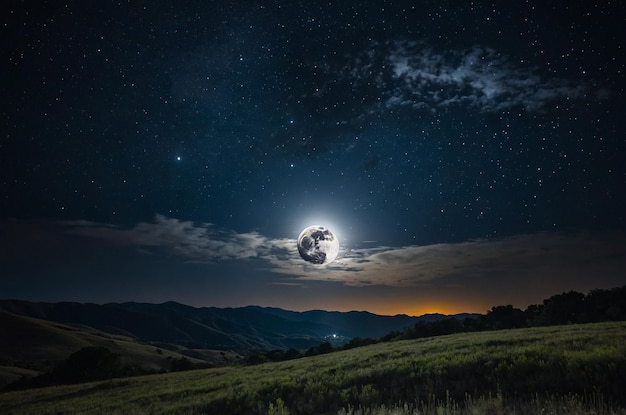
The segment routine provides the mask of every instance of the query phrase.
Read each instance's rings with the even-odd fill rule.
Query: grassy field
[[[5,414],[198,414],[440,414],[485,413],[624,414],[626,382],[626,322],[620,322],[469,333],[380,344],[296,360],[252,366],[226,367],[133,378],[0,394],[0,413]]]

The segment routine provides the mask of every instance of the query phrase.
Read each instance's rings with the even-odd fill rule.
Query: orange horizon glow
[[[391,301],[372,304],[367,307],[367,311],[381,315],[395,315],[402,314],[410,316],[421,316],[427,314],[436,314],[451,315],[463,313],[476,313],[485,314],[494,304],[482,304],[482,301],[458,301],[455,299],[438,300],[433,299],[430,301],[419,301],[402,299],[402,301]]]
[[[375,296],[371,295],[353,298],[349,301],[343,301],[343,298],[329,297],[322,299],[315,297],[308,299],[310,301],[293,301],[293,299],[278,298],[261,305],[263,306],[276,307],[299,312],[318,310],[345,312],[358,311],[388,316],[405,315],[418,317],[427,314],[455,315],[464,313],[475,314],[485,314],[495,306],[510,304],[514,307],[524,310],[529,304],[538,304],[542,302],[531,299],[524,301],[514,301],[510,298],[499,301],[490,299],[490,297],[481,295],[474,298],[464,293],[453,293],[440,298],[432,293],[426,293],[422,296],[414,295],[406,295],[401,294],[395,295],[381,295]]]
[[[457,305],[425,305],[423,306],[413,306],[401,307],[403,306],[388,308],[375,308],[369,309],[366,311],[381,315],[396,315],[401,314],[418,317],[427,314],[436,314],[451,315],[465,313],[479,313],[484,314],[488,309],[482,310],[475,306],[473,307],[464,307]]]
[[[411,304],[394,304],[392,305],[378,304],[365,307],[362,304],[358,305],[355,304],[351,306],[347,305],[337,306],[334,307],[330,305],[326,307],[317,309],[324,309],[328,311],[350,312],[351,311],[364,311],[379,315],[405,315],[418,317],[427,314],[435,314],[452,315],[464,313],[473,313],[484,314],[492,307],[475,304],[462,304],[458,303],[450,304],[441,303],[439,304],[423,304],[419,305]],[[302,309],[301,311],[309,311]]]

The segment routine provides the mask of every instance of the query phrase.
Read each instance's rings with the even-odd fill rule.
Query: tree
[[[285,360],[289,360],[296,359],[301,357],[301,352],[298,350],[293,348],[289,348],[285,353],[284,358]]]
[[[583,306],[583,302],[585,298],[584,294],[573,291],[553,296],[543,301],[544,309],[541,315],[542,324],[547,325],[555,325],[581,322]]]
[[[328,342],[326,342],[321,344],[320,344],[318,348],[320,354],[324,354],[332,352],[333,350],[332,344]]]
[[[376,340],[375,340],[371,338],[364,338],[356,337],[352,339],[349,342],[343,346],[343,349],[350,349],[358,347],[360,347],[376,343]]]
[[[528,326],[535,326],[541,324],[541,316],[544,309],[543,305],[532,304],[528,306],[524,312],[527,327]]]
[[[459,320],[455,318],[449,318],[447,319],[441,320],[431,323],[431,331],[432,335],[444,335],[462,332],[463,330],[463,323]]]
[[[246,360],[246,364],[251,365],[255,365],[265,363],[267,362],[267,356],[261,352],[257,352],[249,356]]]
[[[626,286],[617,288],[609,290],[600,290],[602,289],[592,290],[585,298],[585,312],[588,316],[590,321],[594,322],[601,321],[617,321],[626,319]]]
[[[53,372],[52,377],[60,383],[80,383],[89,381],[110,379],[114,377],[123,376],[123,368],[120,355],[111,351],[104,347],[86,347],[69,356],[67,360]]]
[[[172,359],[170,369],[173,372],[181,371],[185,371],[194,369],[194,365],[187,357],[183,356],[180,358],[176,359]]]
[[[515,308],[511,305],[504,306],[495,306],[482,317],[483,322],[487,328],[497,330],[502,329],[521,328],[526,326],[526,319],[523,311],[519,309]]]
[[[284,360],[285,351],[280,349],[274,349],[276,350],[271,350],[265,353],[266,357],[271,361],[275,361],[276,362]]]

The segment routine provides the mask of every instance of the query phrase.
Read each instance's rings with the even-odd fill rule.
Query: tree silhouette
[[[524,313],[522,310],[515,308],[511,305],[504,306],[495,306],[483,317],[481,317],[485,328],[495,330],[513,328],[520,328],[526,326],[526,318]]]
[[[53,372],[53,378],[59,383],[78,383],[96,380],[101,380],[110,379],[117,376],[123,376],[123,368],[120,355],[111,351],[104,347],[86,347],[69,356],[67,360]]]
[[[579,323],[580,317],[584,308],[583,302],[586,295],[573,291],[568,292],[553,296],[543,301],[544,309],[541,316],[542,323],[545,325],[553,325],[573,323]]]

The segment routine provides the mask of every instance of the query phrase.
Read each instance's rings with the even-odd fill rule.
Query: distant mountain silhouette
[[[331,312],[319,310],[298,312],[255,306],[236,308],[197,308],[173,302],[154,304],[129,302],[103,304],[62,302],[58,303],[37,303],[18,300],[0,300],[0,308],[12,313],[67,324],[78,324],[113,334],[128,336],[138,340],[174,350],[179,346],[192,349],[232,350],[236,351],[284,349],[292,348],[305,349],[327,341],[337,344],[344,343],[355,337],[368,338],[379,338],[392,331],[405,329],[420,321],[431,322],[453,317],[461,319],[476,316],[471,314],[461,314],[450,316],[435,314],[413,317],[405,315],[383,316],[365,312]]]

